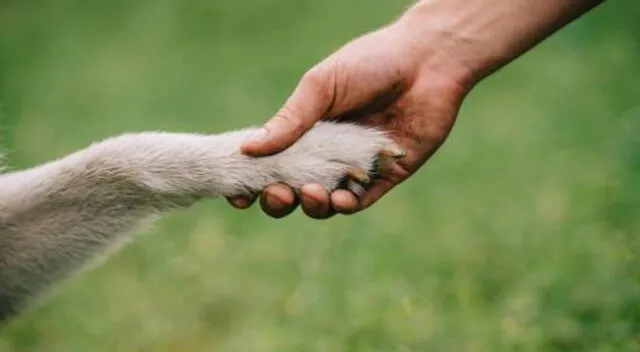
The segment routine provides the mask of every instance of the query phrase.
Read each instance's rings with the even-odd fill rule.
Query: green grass
[[[230,209],[223,200],[209,201],[166,218],[103,265],[79,275],[60,287],[57,293],[0,332],[0,351],[575,351],[640,351],[640,262],[638,258],[640,227],[640,82],[640,26],[637,21],[640,4],[612,1],[481,84],[469,97],[448,143],[424,169],[371,209],[355,216],[315,222],[299,214],[273,221],[255,209],[242,212]],[[0,4],[0,133],[12,167],[25,167],[66,154],[97,139],[125,131],[157,130],[217,132],[261,123],[277,109],[305,70],[350,38],[393,19],[410,1],[357,0],[205,1],[10,1]]]

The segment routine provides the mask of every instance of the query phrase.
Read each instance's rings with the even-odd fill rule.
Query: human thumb
[[[314,68],[306,73],[302,78],[292,94],[281,109],[252,136],[243,145],[241,149],[244,153],[254,156],[260,156],[278,153],[288,148],[310,129],[314,126],[316,122],[322,119],[329,110],[334,99],[334,87],[332,75],[326,70],[319,68]]]

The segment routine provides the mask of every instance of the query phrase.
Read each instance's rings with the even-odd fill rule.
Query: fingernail
[[[318,202],[315,198],[303,195],[302,194],[303,202],[305,203],[310,207],[314,209],[318,209],[320,206],[320,202]]]
[[[268,136],[269,132],[267,128],[263,127],[250,135],[248,139],[248,142],[262,142]]]
[[[266,202],[269,207],[279,209],[285,206],[285,204],[282,200],[275,196],[271,195],[267,195],[266,198]]]

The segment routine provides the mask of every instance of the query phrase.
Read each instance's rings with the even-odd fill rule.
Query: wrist
[[[459,5],[460,0],[452,0],[442,1],[437,0],[433,1],[419,1],[411,7],[392,25],[399,33],[398,35],[410,39],[412,50],[421,67],[431,72],[438,72],[465,89],[470,90],[482,77],[486,76],[491,69],[493,59],[488,54],[483,52],[481,42],[477,39],[466,34],[463,21],[466,16],[462,11],[467,11]]]
[[[408,9],[393,25],[399,27],[415,42],[414,46],[422,56],[425,65],[447,73],[450,77],[469,89],[480,80],[519,56],[563,26],[567,24],[605,0],[542,0],[538,1],[524,0],[421,0]]]

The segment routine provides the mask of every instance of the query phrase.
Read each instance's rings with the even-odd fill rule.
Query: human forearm
[[[329,118],[347,119],[370,124],[391,132],[397,142],[408,150],[407,156],[398,161],[387,178],[372,186],[360,198],[338,191],[329,193],[313,184],[302,188],[299,196],[283,185],[273,185],[264,192],[260,204],[266,213],[275,217],[282,217],[292,212],[299,203],[306,214],[313,218],[324,219],[339,213],[350,214],[370,206],[386,193],[418,170],[438,149],[446,139],[457,117],[459,109],[466,95],[478,81],[525,52],[561,27],[572,21],[605,0],[422,0],[417,2],[398,19],[389,25],[354,39],[311,68],[302,78],[282,108],[265,124],[262,137],[245,143],[242,150],[252,155],[268,155],[285,150],[301,136],[317,121]],[[253,199],[232,199],[232,204],[245,209]]]
[[[571,22],[605,0],[422,0],[410,8],[397,23],[399,27],[419,34],[416,39],[416,47],[425,49],[426,64],[440,70],[449,71],[450,76],[462,83],[471,85],[524,53],[562,27]]]

